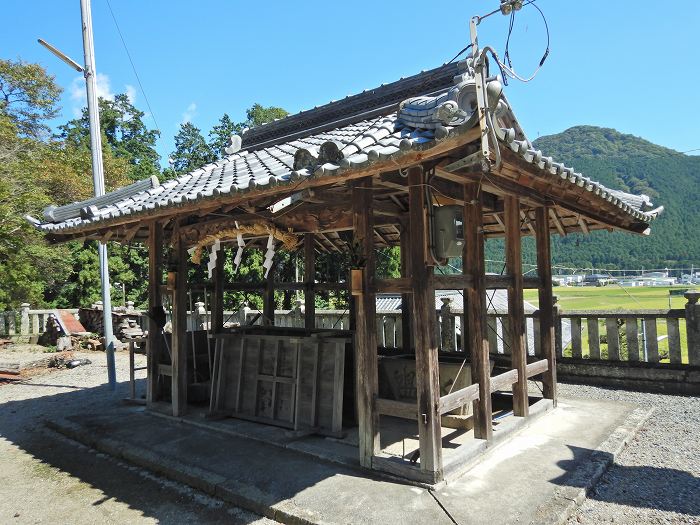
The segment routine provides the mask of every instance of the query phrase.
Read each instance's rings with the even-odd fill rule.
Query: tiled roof
[[[57,235],[104,225],[125,216],[137,217],[196,201],[201,203],[235,193],[251,193],[277,185],[296,185],[307,179],[349,173],[380,161],[397,160],[411,151],[429,150],[445,140],[469,132],[475,124],[471,102],[474,83],[466,63],[447,65],[374,90],[261,126],[243,135],[242,150],[178,178],[135,193],[119,189],[95,201],[74,204],[50,210],[54,219],[44,223],[31,219],[40,229]],[[524,135],[497,83],[491,82],[489,86],[490,106],[495,110],[499,140],[524,160],[537,166],[544,176],[557,176],[575,186],[582,187],[617,206],[635,219],[646,222],[652,220],[661,209],[645,211],[649,199],[609,189],[536,151]],[[428,91],[429,96],[417,96]]]

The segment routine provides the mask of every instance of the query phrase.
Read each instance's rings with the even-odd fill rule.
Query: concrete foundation
[[[461,523],[557,523],[566,518],[649,414],[631,405],[596,401],[562,399],[558,406],[495,447],[491,447],[472,468],[459,478],[429,489],[382,478],[356,468],[346,448],[357,449],[334,439],[299,435],[282,429],[227,419],[215,430],[202,418],[191,417],[187,422],[158,416],[135,407],[124,407],[107,414],[82,414],[48,422],[50,427],[85,444],[187,484],[239,506],[284,523]]]

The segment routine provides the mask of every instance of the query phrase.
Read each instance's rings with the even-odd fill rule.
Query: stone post
[[[697,303],[700,298],[700,292],[696,291],[686,292],[684,295],[688,302],[685,307],[685,313],[687,334],[688,356],[690,365],[700,365],[700,304]]]
[[[193,328],[200,330],[205,329],[207,321],[207,313],[204,307],[204,302],[199,301],[194,303],[193,322]]]
[[[20,312],[21,316],[20,323],[20,335],[29,335],[29,313],[30,303],[22,303]]]
[[[240,307],[238,312],[239,318],[239,325],[244,327],[247,323],[247,315],[249,311],[248,305],[244,302]]]
[[[292,326],[297,327],[305,327],[305,322],[304,309],[302,306],[304,303],[299,299],[295,300],[295,305],[291,312],[292,316]]]
[[[440,299],[443,303],[440,310],[440,315],[441,319],[440,328],[441,351],[446,352],[455,352],[455,317],[452,311],[452,305],[453,299],[449,297],[444,297]]]

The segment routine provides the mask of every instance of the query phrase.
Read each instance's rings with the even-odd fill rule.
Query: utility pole
[[[94,191],[95,198],[105,194],[101,138],[98,101],[96,90],[96,78],[90,0],[80,0],[82,24],[82,31],[84,54],[84,67],[76,62],[59,50],[42,39],[38,39],[39,43],[72,68],[83,73],[86,81],[87,98]],[[100,270],[103,311],[103,332],[107,362],[109,388],[116,391],[115,346],[112,323],[112,312],[106,243],[98,242],[98,250]]]
[[[96,78],[92,24],[90,0],[80,0],[85,67],[84,68],[84,76],[86,81],[87,103],[89,118],[90,137],[94,191],[95,196],[99,197],[105,194],[99,110],[96,89]],[[116,390],[115,346],[112,323],[112,313],[108,267],[107,248],[105,243],[98,241],[98,249],[102,292],[104,341],[106,353],[109,386],[110,390]]]

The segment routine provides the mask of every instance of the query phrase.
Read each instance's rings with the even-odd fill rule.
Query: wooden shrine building
[[[652,209],[648,198],[609,189],[536,150],[522,130],[498,80],[481,73],[472,57],[251,129],[233,138],[224,158],[171,181],[144,180],[91,200],[47,209],[43,221],[32,219],[53,243],[77,239],[146,244],[149,252],[149,316],[147,402],[154,409],[168,402],[174,416],[192,413],[195,398],[209,413],[339,437],[355,431],[357,452],[361,466],[431,483],[440,480],[494,441],[494,416],[499,411],[519,421],[556,404],[557,390],[554,338],[555,323],[550,264],[550,235],[615,229],[644,235],[662,208]],[[379,366],[384,354],[377,342],[375,296],[380,293],[401,294],[404,370],[411,370],[399,396],[385,396],[387,375]],[[464,296],[461,355],[464,381],[445,392],[435,306],[435,290],[459,290]],[[208,338],[197,344],[188,332],[188,272],[205,253],[209,253],[211,322],[205,326]],[[502,332],[510,350],[507,362],[490,352],[486,318],[488,289],[507,289],[509,330]],[[316,293],[350,290],[351,326],[347,329],[318,328],[315,321]],[[243,250],[263,250],[268,278],[259,282],[224,282],[224,260]],[[225,322],[223,297],[231,289],[261,293],[264,306],[255,324]],[[304,328],[275,327],[275,290],[299,290],[304,296]],[[413,424],[419,448],[410,456],[386,453],[379,438],[393,420]],[[317,282],[315,266],[316,255],[325,252],[347,253],[353,269],[338,282]],[[532,356],[526,352],[523,289],[539,290],[538,344]],[[275,280],[276,250],[298,251],[304,262],[303,278],[294,283]],[[469,420],[469,440],[455,449],[443,449],[445,415],[457,413]],[[376,277],[377,249],[400,245],[401,277],[390,279]],[[505,270],[501,276],[485,274],[484,242],[493,237],[505,238]],[[521,237],[533,236],[537,246],[537,274],[522,275]],[[461,273],[443,274],[440,269],[450,257],[462,257]],[[172,333],[164,333],[164,304],[172,311]],[[528,391],[528,380],[541,381],[542,391]]]

